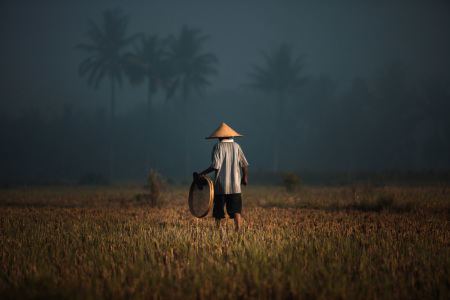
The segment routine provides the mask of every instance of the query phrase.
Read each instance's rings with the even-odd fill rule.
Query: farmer
[[[247,185],[247,169],[248,163],[240,146],[234,142],[233,137],[243,137],[223,122],[207,139],[219,138],[219,142],[214,145],[211,157],[212,163],[210,167],[199,174],[200,177],[204,177],[207,174],[215,171],[214,190],[214,199],[213,216],[216,220],[217,226],[221,226],[221,219],[225,218],[224,205],[226,205],[227,214],[235,221],[236,232],[240,230],[241,224],[241,213],[242,207],[241,188],[240,184]],[[242,168],[243,177],[241,177],[240,168]]]

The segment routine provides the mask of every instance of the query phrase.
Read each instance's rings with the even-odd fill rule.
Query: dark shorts
[[[224,205],[226,205],[226,211],[230,218],[234,218],[236,213],[241,214],[242,206],[242,200],[240,192],[239,194],[227,194],[215,195],[214,198],[213,217],[217,219],[221,219],[225,218]]]

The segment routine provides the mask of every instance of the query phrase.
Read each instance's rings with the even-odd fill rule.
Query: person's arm
[[[242,179],[241,180],[241,184],[245,186],[246,186],[248,182],[247,179],[247,167],[242,167],[243,175]]]
[[[216,170],[214,167],[217,167],[221,165],[222,160],[221,158],[219,149],[217,147],[217,143],[213,148],[211,156],[211,162],[212,160],[211,166],[202,172],[198,174],[200,178],[201,177],[205,177],[205,175],[212,172]]]
[[[199,174],[200,177],[204,177],[205,175],[214,171],[215,171],[215,169],[211,167],[209,167],[209,168],[200,173]]]

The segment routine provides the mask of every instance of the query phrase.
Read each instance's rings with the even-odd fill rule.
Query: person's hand
[[[199,177],[205,177],[205,174],[201,173],[197,175],[199,175]]]
[[[241,179],[241,184],[245,186],[246,186],[248,182],[247,183],[247,178],[245,177]]]

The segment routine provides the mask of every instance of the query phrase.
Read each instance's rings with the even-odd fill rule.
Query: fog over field
[[[450,170],[450,92],[449,88],[450,52],[450,2],[437,1],[2,1],[0,5],[0,129],[2,138],[0,178],[30,178],[40,176],[51,178],[76,179],[89,170],[116,179],[145,179],[151,167],[167,177],[186,178],[192,171],[200,171],[209,166],[213,141],[203,139],[224,122],[245,137],[236,140],[242,147],[250,164],[249,169],[270,172],[393,170]],[[200,85],[200,93],[191,85],[189,94],[184,94],[182,86],[176,84],[179,73],[174,72],[171,77],[157,77],[149,111],[149,88],[146,77],[142,82],[134,81],[122,70],[122,87],[116,82],[113,138],[111,138],[111,82],[108,74],[102,78],[97,89],[88,83],[89,72],[80,77],[79,66],[91,54],[76,45],[93,43],[86,33],[94,24],[103,30],[104,13],[118,8],[127,19],[124,37],[143,33],[147,38],[156,34],[160,41],[171,36],[175,42],[184,29],[198,29],[198,36],[209,36],[199,42],[197,54],[209,54],[218,59],[209,65],[215,72],[202,73],[208,84]],[[298,62],[296,71],[284,79],[264,59],[277,57],[277,53]],[[139,37],[118,52],[123,56],[134,52],[139,45]],[[262,86],[255,74],[271,74]],[[270,85],[278,81],[286,83],[281,90]],[[168,87],[174,87],[174,94],[168,94]]]
[[[306,299],[447,299],[450,292],[450,1],[446,0],[201,0],[58,0],[1,0],[0,5],[0,263],[0,299]],[[226,158],[220,163],[232,179],[199,188],[209,180],[199,179],[205,172],[212,180],[211,153],[217,139],[205,139],[224,123],[243,137],[235,137],[249,163],[248,171],[239,152],[243,176],[239,177]],[[239,149],[227,143],[223,156]],[[225,220],[216,219],[225,205]],[[193,213],[199,207],[210,209]]]

